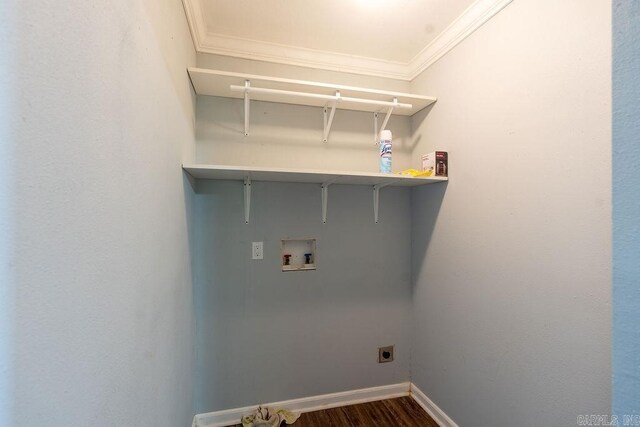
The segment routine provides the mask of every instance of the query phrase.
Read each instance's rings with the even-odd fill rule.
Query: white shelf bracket
[[[245,223],[247,224],[249,223],[251,202],[251,178],[247,176],[244,180],[244,205]]]
[[[331,128],[337,104],[340,100],[340,91],[336,91],[335,98],[336,99],[332,102],[330,114],[328,116],[328,108],[329,107],[325,106],[323,112],[324,125],[323,134],[323,142],[327,142],[329,133]]]
[[[378,112],[374,112],[373,131],[374,129],[374,143],[377,144],[378,144],[379,140],[378,142]]]
[[[328,196],[328,190],[330,185],[335,182],[338,178],[339,177],[337,177],[323,183],[321,187],[322,195],[322,223],[326,223],[327,214]]]
[[[374,138],[376,145],[379,141],[380,132],[385,129],[389,119],[394,109],[399,105],[397,97],[393,97],[393,105],[389,106],[387,110],[385,118],[380,128],[379,129],[377,125],[378,117],[378,112],[374,113]]]
[[[343,102],[351,104],[356,104],[379,107],[381,110],[386,108],[386,115],[383,124],[379,129],[377,125],[378,113],[374,113],[374,131],[376,142],[378,141],[378,137],[381,130],[385,129],[390,116],[395,109],[412,109],[414,104],[406,103],[399,103],[397,97],[393,97],[393,101],[388,101],[376,99],[342,96],[339,90],[336,90],[334,95],[323,93],[304,92],[251,86],[249,80],[245,80],[245,86],[230,84],[229,89],[234,92],[241,92],[244,94],[245,124],[245,136],[249,135],[249,127],[250,107],[249,102],[251,93],[262,94],[266,96],[265,100],[275,100],[284,97],[292,100],[297,99],[305,99],[316,100],[312,104],[307,101],[295,102],[304,105],[316,105],[315,102],[319,100],[325,101],[324,117],[323,141],[327,142],[335,112],[338,103]]]
[[[244,135],[247,136],[249,135],[249,129],[250,109],[250,98],[249,94],[250,88],[250,81],[246,79],[245,83],[244,96]]]
[[[379,191],[380,189],[393,184],[393,182],[390,182],[386,183],[373,185],[373,192],[374,214],[374,219],[376,224],[378,223],[379,219]]]
[[[323,224],[326,223],[327,212],[328,194],[328,188],[330,184],[322,184],[322,220]]]

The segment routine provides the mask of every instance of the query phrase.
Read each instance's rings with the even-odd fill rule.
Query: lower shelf
[[[447,177],[436,176],[424,177],[415,177],[402,175],[364,172],[349,172],[308,170],[238,166],[193,164],[182,166],[184,171],[196,179],[229,180],[244,181],[245,223],[249,224],[251,199],[251,181],[305,183],[321,184],[322,196],[322,222],[326,224],[328,191],[330,185],[340,184],[351,185],[367,185],[373,187],[374,221],[378,223],[379,190],[387,186],[399,186],[412,187],[449,181]]]
[[[301,183],[368,185],[415,186],[425,185],[447,181],[448,177],[414,177],[395,174],[388,174],[368,172],[352,172],[274,168],[243,166],[211,165],[201,164],[186,164],[182,167],[188,174],[197,179],[236,180],[242,181],[248,178],[254,181],[286,182]]]

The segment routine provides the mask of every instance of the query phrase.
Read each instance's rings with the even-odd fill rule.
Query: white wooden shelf
[[[249,136],[250,110],[250,101],[255,100],[300,105],[324,107],[324,122],[323,141],[327,142],[336,109],[342,109],[373,112],[374,138],[377,143],[380,130],[385,129],[391,114],[410,116],[436,101],[436,98],[414,94],[316,82],[197,68],[188,68],[188,72],[196,94],[201,95],[244,99],[244,135]],[[184,170],[192,176],[199,179],[237,180],[244,181],[245,222],[249,223],[251,198],[251,181],[314,183],[322,185],[322,221],[326,224],[328,192],[329,186],[335,184],[368,185],[373,187],[374,219],[378,223],[379,190],[386,186],[416,186],[446,181],[445,177],[412,177],[393,174],[326,171],[214,165],[183,165]],[[378,127],[378,115],[381,111],[386,114],[382,124]]]
[[[351,172],[274,168],[196,164],[184,164],[183,169],[193,177],[199,179],[230,180],[236,180],[243,181],[248,177],[253,181],[289,182],[296,183],[312,183],[323,184],[329,182],[333,184],[368,185],[417,186],[447,181],[447,177],[413,177],[394,174],[388,174],[364,172]]]
[[[402,186],[411,187],[448,181],[447,177],[414,177],[392,174],[357,172],[323,171],[294,169],[217,165],[193,164],[187,164],[182,167],[188,174],[197,179],[226,180],[244,181],[245,223],[249,223],[251,199],[251,181],[285,182],[298,183],[315,183],[321,185],[322,207],[322,222],[326,223],[327,213],[328,191],[330,185],[338,184],[359,185],[367,185],[373,188],[374,214],[374,221],[378,224],[379,189],[388,186]]]
[[[318,82],[282,78],[199,68],[188,68],[188,72],[197,95],[215,96],[244,99],[244,92],[231,89],[232,86],[245,86],[246,81],[250,82],[250,92],[252,100],[268,101],[273,102],[322,107],[331,106],[331,98],[339,91],[342,99],[336,103],[336,108],[361,111],[376,112],[386,112],[389,105],[370,103],[365,102],[393,103],[395,98],[399,104],[411,104],[406,108],[394,108],[392,114],[411,116],[437,100],[434,97],[398,92],[380,90]],[[292,95],[290,92],[324,96],[323,97],[303,96]],[[252,89],[265,89],[274,92],[264,93]],[[354,101],[353,99],[363,100],[363,102]]]

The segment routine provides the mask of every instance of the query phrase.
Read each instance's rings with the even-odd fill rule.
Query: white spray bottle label
[[[391,173],[392,167],[392,135],[391,131],[387,130],[382,130],[380,134],[379,149],[379,169],[380,173]]]

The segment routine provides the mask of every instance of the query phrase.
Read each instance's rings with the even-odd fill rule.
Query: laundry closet
[[[216,6],[223,16],[230,5],[203,5],[210,31],[229,29],[229,38],[207,34],[186,7],[198,52],[196,63],[184,71],[195,92],[195,154],[181,165],[194,190],[193,226],[196,231],[193,248],[196,358],[195,399],[197,425],[212,425],[259,404],[279,404],[303,411],[409,395],[441,425],[469,425],[477,395],[485,405],[512,404],[533,420],[532,393],[550,393],[550,378],[564,377],[561,366],[599,367],[608,356],[600,351],[583,353],[579,330],[593,330],[606,341],[606,310],[597,316],[573,299],[578,295],[597,294],[608,269],[589,248],[607,239],[606,212],[592,205],[607,198],[607,186],[594,176],[595,161],[606,149],[606,102],[594,102],[588,86],[605,98],[607,65],[589,53],[593,43],[604,53],[607,48],[583,22],[597,22],[597,3],[474,2],[403,63],[378,40],[385,61],[367,62],[368,46],[348,57],[301,49],[280,50],[281,44],[260,44],[249,36],[262,28],[269,43],[280,40],[282,27],[267,31],[254,12],[245,12],[255,28],[238,23],[246,37],[243,45],[222,18],[211,17]],[[572,397],[569,407],[582,408],[582,402],[604,402],[596,391],[574,391],[575,378],[559,388]],[[382,130],[391,130],[391,173],[380,173]],[[343,16],[323,34],[339,49]],[[567,316],[574,321],[577,335],[557,336]],[[309,37],[298,41],[322,46],[309,24]],[[565,21],[572,21],[576,32],[567,36]],[[605,296],[585,304],[601,307]],[[405,50],[415,41],[406,35]],[[392,31],[401,21],[379,30]],[[487,412],[478,425],[493,418]],[[606,33],[605,21],[595,27]],[[581,17],[569,17],[577,7]]]

